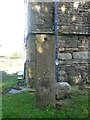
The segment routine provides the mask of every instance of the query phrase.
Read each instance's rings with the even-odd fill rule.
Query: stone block
[[[58,99],[63,99],[68,95],[66,94],[70,91],[71,87],[69,84],[70,83],[64,82],[60,82],[56,83],[56,99],[60,100]]]
[[[30,35],[30,45],[33,44],[35,44],[36,36],[34,35]],[[35,30],[36,30],[36,29],[35,28]]]
[[[64,71],[60,71],[59,73],[61,76],[67,73]]]
[[[58,75],[58,82],[68,82],[67,75],[61,75],[63,76]]]
[[[82,52],[73,52],[73,58],[75,59],[79,59],[84,60],[88,59],[88,52],[86,51],[87,52],[84,51]]]
[[[72,55],[69,53],[59,53],[58,56],[59,59],[64,60],[72,59]]]
[[[37,25],[34,24],[31,28],[31,31],[36,31],[37,29]]]
[[[75,59],[70,59],[72,60],[62,61],[64,60],[59,60],[58,64],[59,62],[59,65],[69,65],[82,64],[87,64],[89,62],[87,60],[83,60],[77,59],[79,60]]]
[[[34,53],[30,55],[30,62],[35,62],[35,53]]]
[[[33,43],[34,44],[30,44],[30,54],[36,53],[35,52],[35,44]]]

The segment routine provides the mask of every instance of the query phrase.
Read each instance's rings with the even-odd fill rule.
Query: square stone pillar
[[[55,39],[54,35],[36,35],[36,43],[35,41],[36,47],[36,73],[35,88],[36,106],[44,106],[48,105],[56,103],[55,102],[55,83],[56,85],[55,78]]]

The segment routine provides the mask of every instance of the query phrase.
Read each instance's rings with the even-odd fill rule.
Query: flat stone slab
[[[7,93],[12,94],[14,94],[26,91],[33,92],[35,92],[35,89],[25,87],[21,87],[21,89],[22,90],[12,89]]]
[[[35,92],[35,89],[30,88],[26,87],[20,87],[21,89],[21,91],[26,91]]]
[[[14,94],[22,92],[20,91],[22,90],[11,89],[9,92],[9,94]]]

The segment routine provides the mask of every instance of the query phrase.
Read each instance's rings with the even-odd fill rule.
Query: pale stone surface
[[[71,89],[71,87],[68,82],[59,82],[57,83],[56,84],[56,88],[59,90],[66,90],[67,91]]]
[[[56,99],[64,99],[62,98],[66,97],[67,93],[70,91],[71,87],[68,82],[60,82],[56,83]]]
[[[59,75],[63,75],[67,72],[63,71],[58,72],[61,74]]]
[[[22,90],[11,89],[9,92],[9,94],[14,94],[22,92],[20,91]]]
[[[29,92],[27,91],[31,92],[35,92],[35,89],[30,88],[26,87],[22,87],[24,86],[20,87],[20,90],[15,89],[11,89],[8,93],[10,94],[14,94],[22,92]]]
[[[58,58],[64,60],[72,59],[72,55],[69,53],[60,53],[59,55],[58,53]]]
[[[82,59],[83,60],[88,59],[88,52],[83,52],[85,51],[81,52],[73,52],[73,55],[74,59]]]
[[[71,60],[73,59],[65,61],[61,60],[58,62],[60,66],[62,64],[63,65],[68,64],[66,65],[79,64],[88,64],[87,58],[86,60],[84,59],[81,61],[79,58],[78,60],[76,59]]]

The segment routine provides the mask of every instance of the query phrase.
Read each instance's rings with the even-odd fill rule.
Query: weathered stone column
[[[28,6],[30,10],[30,17],[31,15],[30,24],[31,24],[30,29],[30,36],[29,41],[30,39],[30,44],[28,44],[28,49],[30,46],[30,54],[27,55],[29,55],[28,58],[30,57],[29,71],[30,79],[30,83],[31,85],[35,75],[35,88],[36,106],[45,106],[50,104],[54,104],[55,102],[55,39],[52,28],[54,19],[53,7],[53,3],[43,2],[30,2],[29,1]]]
[[[36,35],[36,49],[37,47],[36,56],[36,82],[35,86],[36,94],[35,92],[36,102],[36,106],[45,106],[50,104],[54,104],[55,102],[55,83],[56,85],[55,80],[55,37],[52,35]]]

